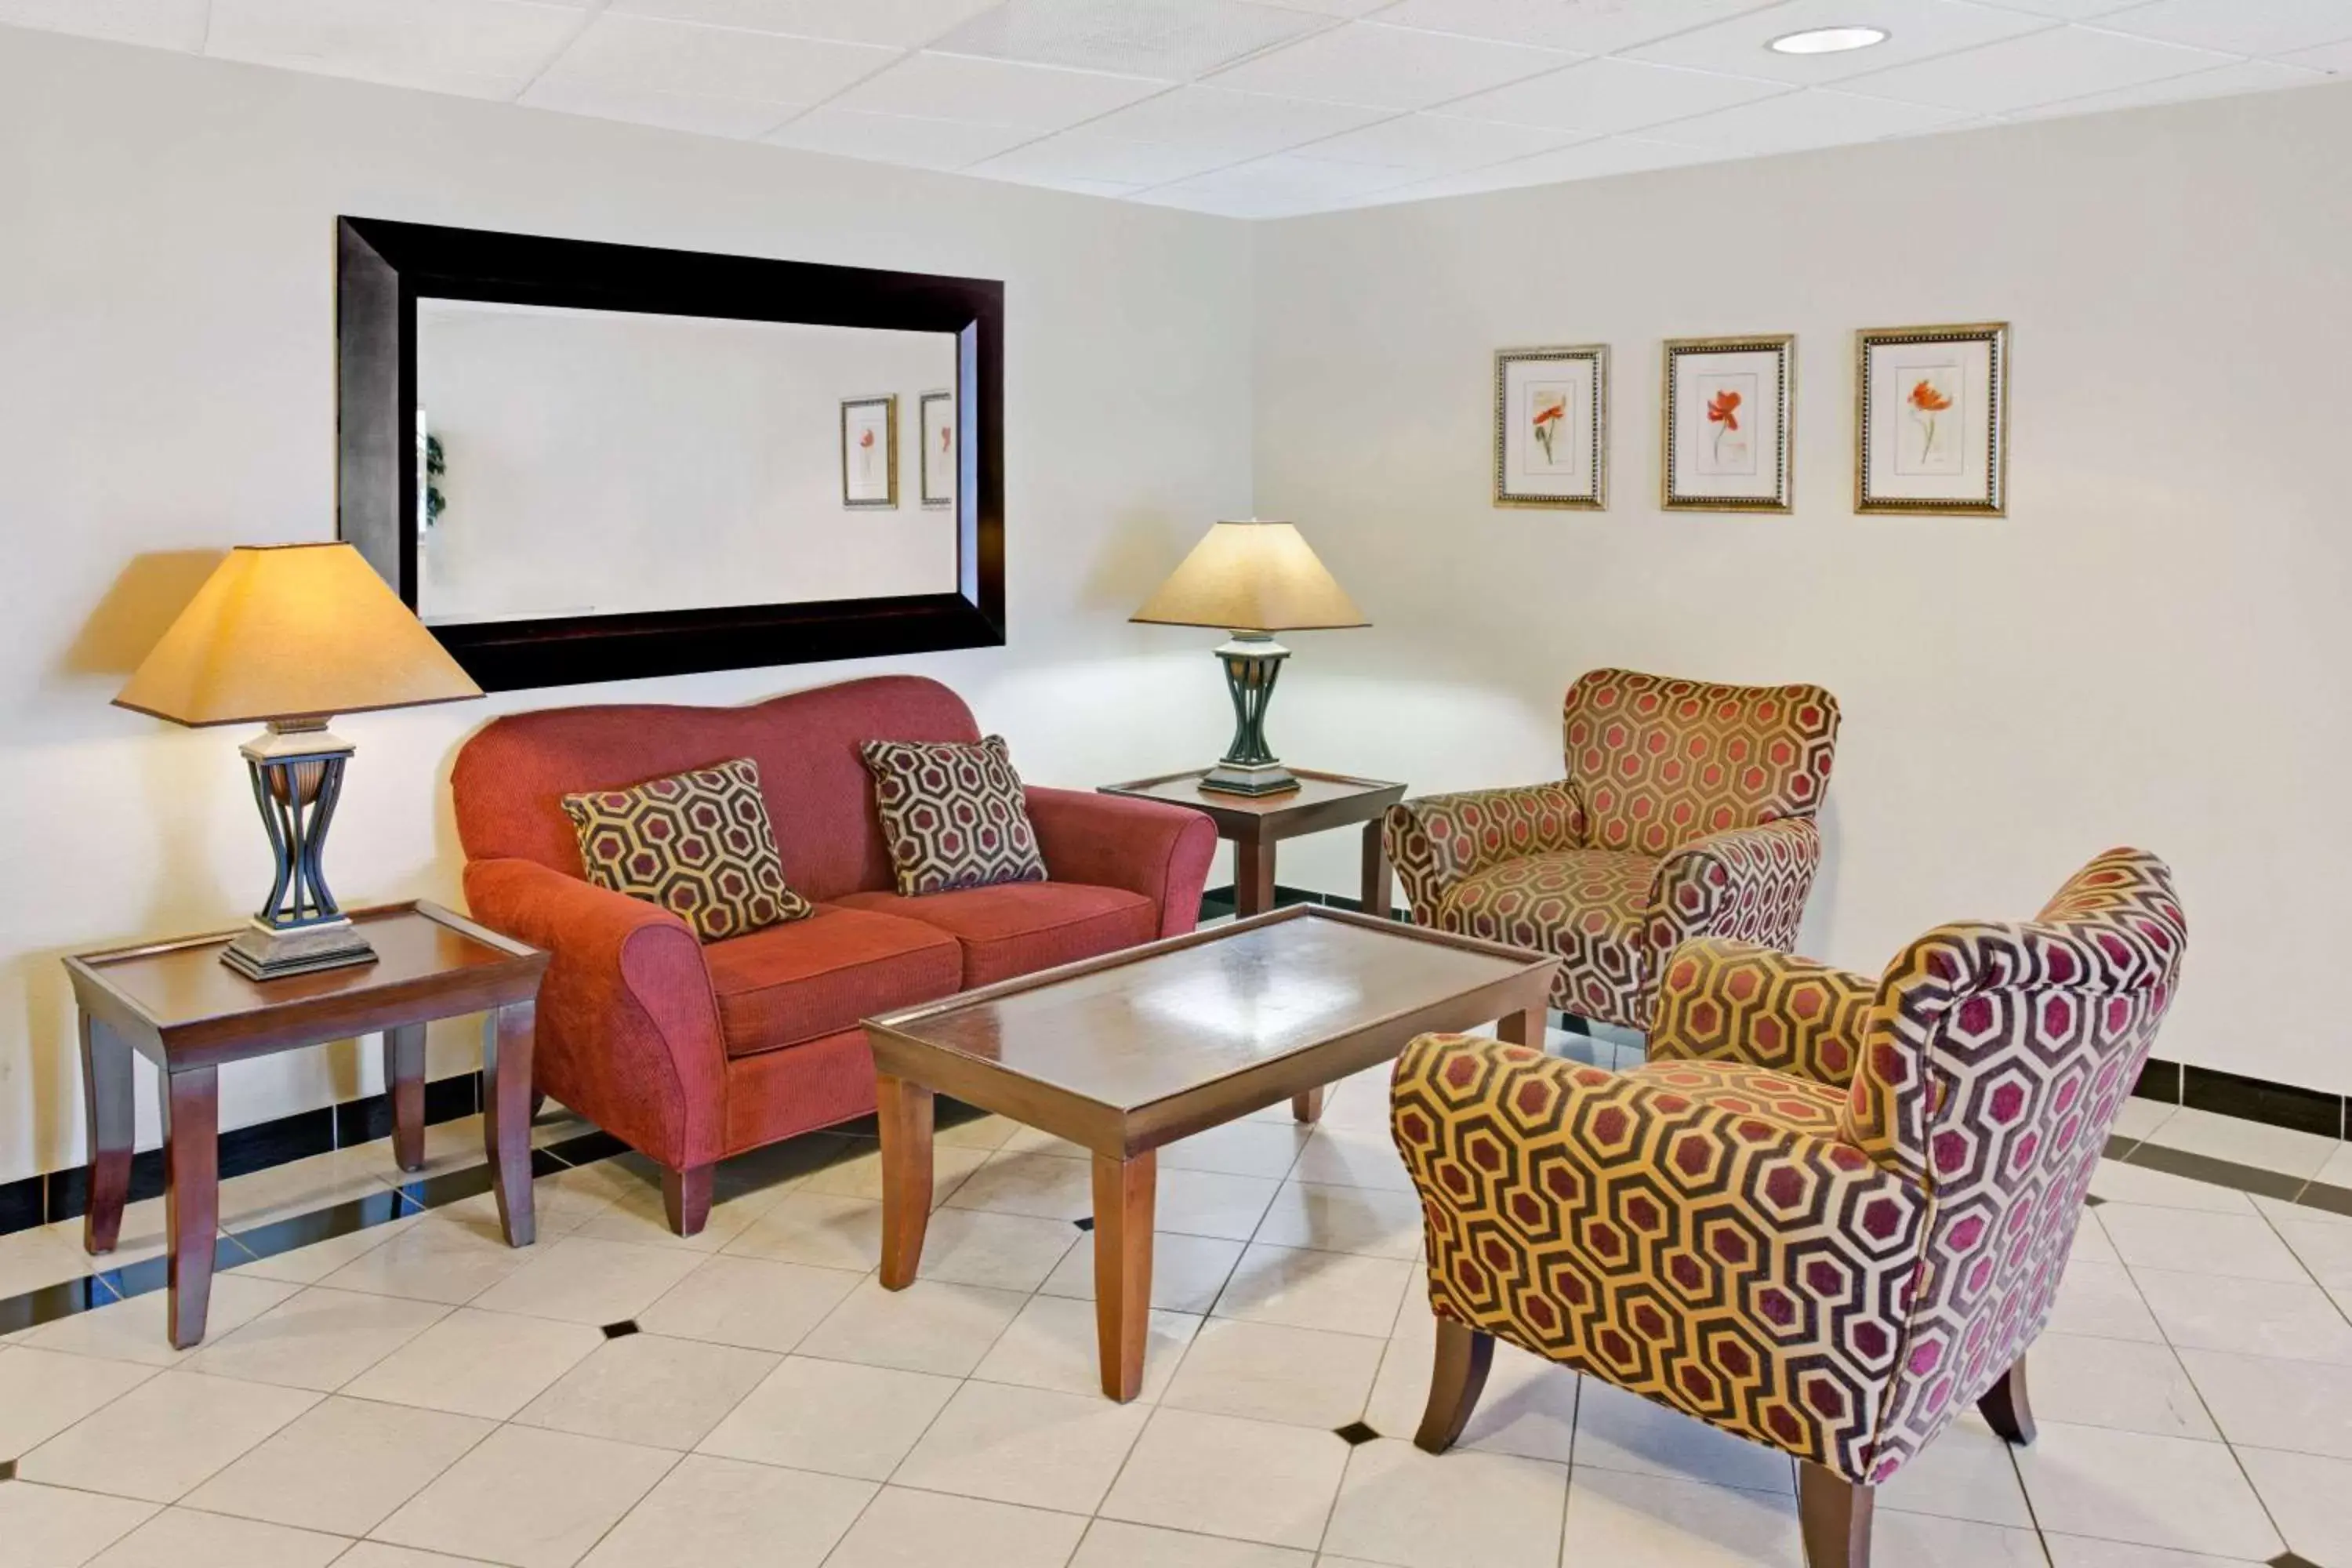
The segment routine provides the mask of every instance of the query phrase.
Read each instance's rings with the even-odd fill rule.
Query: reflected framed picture
[[[957,463],[956,437],[952,394],[946,391],[922,393],[919,398],[919,421],[920,505],[926,508],[952,507]]]
[[[1668,340],[1664,346],[1662,415],[1662,508],[1672,510],[1787,513],[1791,510],[1793,489],[1791,437],[1796,341],[1790,333],[1748,336]]]
[[[894,509],[898,505],[897,394],[842,400],[841,419],[843,506],[852,509]]]
[[[1607,506],[1608,350],[1606,344],[1505,349],[1496,353],[1494,374],[1494,506],[1531,507],[1601,510]]]
[[[1865,330],[1855,333],[1855,510],[1859,513],[2004,516],[2009,325],[1995,322]]]

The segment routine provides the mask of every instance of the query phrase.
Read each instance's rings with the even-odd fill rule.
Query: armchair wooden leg
[[[1869,1568],[1874,1490],[1811,1462],[1800,1462],[1798,1483],[1801,1522],[1807,1568]]]
[[[2026,1359],[2022,1356],[1978,1400],[1979,1410],[1993,1430],[2010,1443],[2021,1446],[2031,1445],[2036,1437],[2036,1428],[2028,1394]]]
[[[1418,1447],[1432,1454],[1444,1454],[1459,1437],[1479,1400],[1490,1368],[1494,1347],[1493,1337],[1443,1318],[1436,1320],[1436,1352],[1427,1405],[1414,1441]]]
[[[664,1168],[662,1181],[666,1215],[672,1231],[680,1237],[697,1236],[705,1226],[712,1202],[715,1164],[707,1164],[683,1169]]]

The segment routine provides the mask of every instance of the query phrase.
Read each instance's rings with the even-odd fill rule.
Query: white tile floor
[[[1096,1394],[1086,1169],[1069,1149],[992,1117],[947,1130],[924,1279],[902,1295],[878,1289],[873,1147],[849,1136],[730,1167],[709,1232],[688,1244],[667,1236],[648,1170],[631,1159],[582,1166],[539,1182],[540,1245],[509,1252],[482,1198],[229,1270],[216,1282],[211,1340],[186,1356],[163,1345],[160,1293],[50,1322],[0,1343],[1,1568],[163,1563],[415,1568],[467,1561],[549,1568],[708,1564],[1013,1568],[1687,1568],[1801,1564],[1788,1460],[1507,1349],[1460,1448],[1438,1459],[1410,1447],[1431,1361],[1414,1204],[1386,1133],[1382,1072],[1339,1087],[1320,1128],[1295,1128],[1281,1107],[1166,1152],[1150,1369],[1142,1399],[1120,1408]],[[2104,1165],[2056,1317],[2032,1355],[2041,1442],[2012,1451],[1971,1415],[1881,1496],[1877,1560],[1905,1568],[2247,1568],[2291,1549],[2325,1568],[2352,1565],[2352,1220],[2141,1167]],[[2138,1102],[2123,1131],[2294,1177],[2352,1170],[2352,1159],[2302,1137]],[[231,1212],[269,1214],[390,1181],[389,1160],[361,1150],[250,1178]],[[88,1267],[68,1235],[0,1237],[0,1284],[24,1289]],[[475,1129],[452,1123],[435,1146],[461,1162]],[[1332,1430],[1361,1420],[1381,1436],[1354,1447]]]

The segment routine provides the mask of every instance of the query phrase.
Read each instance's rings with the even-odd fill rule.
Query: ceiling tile
[[[1335,25],[1327,18],[1240,0],[1009,0],[951,31],[930,47],[939,51],[1185,81],[1257,52]]]
[[[202,49],[209,0],[0,0],[0,25],[14,25],[192,52]]]
[[[1125,139],[1223,153],[1225,163],[1260,157],[1377,121],[1389,111],[1355,106],[1273,97],[1206,86],[1186,86],[1122,109],[1094,121],[1090,128]]]
[[[574,6],[531,3],[528,0],[214,0],[205,53],[213,57],[478,96],[510,97],[521,90],[581,30],[583,13]]]
[[[968,18],[998,4],[998,0],[611,0],[610,11],[835,40],[905,47],[924,45]]]
[[[1015,146],[1035,132],[1004,126],[853,110],[827,105],[816,108],[766,136],[765,141],[780,146],[930,169],[953,170]]]
[[[640,16],[601,15],[545,74],[549,82],[682,95],[711,95],[804,105],[820,101],[899,58],[898,51],[882,47],[803,38]]]
[[[2344,0],[2158,0],[2104,19],[2100,25],[2120,32],[2180,44],[2252,56],[2275,56],[2352,38],[2352,5]]]
[[[688,95],[606,86],[596,82],[543,77],[526,90],[519,101],[530,106],[700,134],[746,140],[758,138],[796,110],[795,105],[707,94]]]
[[[1349,23],[1253,58],[1216,76],[1216,86],[1401,110],[1423,108],[1569,63],[1571,57],[1554,51],[1367,23]]]
[[[1630,132],[1790,91],[1784,83],[1612,58],[1590,61],[1445,106],[1449,114],[1594,133]]]
[[[1847,85],[1857,93],[1995,113],[2010,112],[2063,99],[2109,91],[2233,62],[2230,56],[2070,25],[1851,79]]]
[[[1421,113],[1393,119],[1296,149],[1300,156],[1410,170],[1422,176],[1481,167],[1563,147],[1574,139],[1572,132]]]
[[[1073,180],[1137,185],[1160,184],[1199,174],[1233,163],[1236,160],[1221,153],[1127,140],[1101,133],[1096,125],[1087,125],[1028,143],[969,168],[968,173],[996,178],[1062,182]]]
[[[2147,0],[1980,0],[1984,4],[1997,9],[2011,10],[2062,20],[2083,21],[2103,16],[2136,5],[2146,4]]]
[[[1167,84],[1157,80],[924,52],[912,55],[856,86],[835,101],[838,108],[1024,128],[1039,132],[1060,130],[1166,89]]]
[[[1786,4],[1630,50],[1631,58],[1660,63],[1763,77],[1796,83],[1821,84],[1974,47],[2051,26],[2049,19],[1944,0],[1789,0]],[[1791,33],[1837,26],[1868,26],[1883,29],[1890,36],[1882,44],[1849,52],[1806,56],[1780,54],[1768,47],[1771,40]]]
[[[1352,19],[1364,17],[1394,4],[1394,0],[1279,0],[1286,8],[1313,13],[1334,17]]]
[[[2333,79],[2325,72],[2263,61],[2249,61],[2041,106],[2014,113],[2012,119],[2034,119],[2098,112],[2323,84]]]
[[[2336,74],[2352,75],[2352,40],[2301,51],[2282,58],[2282,62]]]
[[[1553,47],[1586,54],[1605,54],[1778,4],[1780,0],[1403,0],[1377,17],[1382,22],[1449,33]]]
[[[1929,132],[1975,119],[1964,110],[1864,97],[1834,89],[1811,89],[1679,121],[1650,132],[1654,138],[1742,156],[1779,153]]]

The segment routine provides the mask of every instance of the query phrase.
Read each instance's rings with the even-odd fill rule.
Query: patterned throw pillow
[[[1002,737],[991,736],[975,743],[870,742],[862,746],[863,760],[875,779],[877,811],[894,863],[898,892],[911,896],[1004,883],[1046,880],[1047,873],[1026,809],[1024,790]]]
[[[753,760],[739,758],[620,789],[566,795],[561,803],[574,825],[588,879],[599,887],[659,904],[682,917],[706,943],[814,915],[814,905],[787,886]]]

